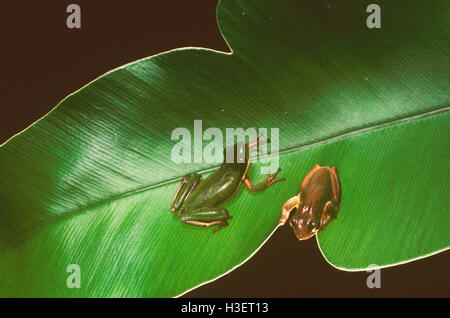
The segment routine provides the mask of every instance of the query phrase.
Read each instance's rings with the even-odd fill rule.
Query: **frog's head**
[[[311,208],[307,206],[300,205],[291,215],[289,219],[290,226],[293,228],[296,236],[299,240],[305,240],[313,236],[318,232],[320,220],[317,220],[314,215]]]

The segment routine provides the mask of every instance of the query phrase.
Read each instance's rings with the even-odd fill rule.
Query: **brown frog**
[[[278,225],[283,225],[288,220],[296,235],[299,240],[305,240],[313,236],[319,231],[323,229],[330,221],[337,217],[341,196],[341,187],[336,167],[322,167],[316,164],[303,180],[298,194],[290,199],[282,207],[282,215]],[[295,213],[290,213],[295,209]]]

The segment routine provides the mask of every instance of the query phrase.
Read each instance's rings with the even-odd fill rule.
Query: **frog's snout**
[[[316,234],[316,228],[307,220],[303,218],[295,217],[295,214],[292,214],[289,220],[290,225],[293,229],[296,236],[299,240],[304,240],[308,239]]]

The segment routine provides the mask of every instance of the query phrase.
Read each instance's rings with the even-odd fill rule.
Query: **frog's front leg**
[[[201,208],[195,209],[191,211],[181,210],[179,216],[180,221],[190,224],[199,226],[203,226],[208,227],[214,225],[219,225],[213,232],[214,233],[224,227],[228,225],[227,220],[233,217],[229,215],[227,210],[223,208],[211,208],[205,207]]]
[[[270,186],[278,182],[285,181],[285,178],[277,179],[276,178],[277,174],[281,171],[281,168],[279,168],[276,173],[272,175],[268,174],[265,179],[266,180],[259,180],[259,182],[255,184],[252,184],[247,174],[245,178],[244,182],[248,189],[252,192],[256,192],[264,190]]]
[[[298,195],[291,198],[287,201],[284,204],[282,208],[282,215],[279,221],[278,225],[284,225],[289,218],[289,217],[291,213],[294,208],[298,208],[299,202],[299,195]]]
[[[195,188],[197,187],[201,180],[201,174],[188,174],[182,179],[181,183],[174,196],[170,208],[170,212],[177,212]]]

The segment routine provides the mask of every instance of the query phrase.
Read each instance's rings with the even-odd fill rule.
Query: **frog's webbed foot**
[[[258,180],[258,184],[252,184],[248,176],[245,177],[244,182],[248,189],[252,192],[256,192],[264,190],[270,186],[278,182],[285,181],[285,178],[278,179],[276,178],[277,174],[281,171],[281,167],[275,173],[271,175],[269,173],[266,177],[265,180]]]
[[[285,181],[285,178],[278,179],[276,178],[277,174],[281,171],[281,168],[277,168],[279,169],[273,174],[272,175],[268,174],[266,177],[265,181],[264,181],[268,187],[269,186],[272,185],[278,182]]]
[[[228,224],[227,220],[224,220],[220,222],[216,228],[217,229],[215,229],[211,232],[214,233],[227,226],[228,226]],[[231,219],[232,217],[233,216],[229,216],[228,219]]]

